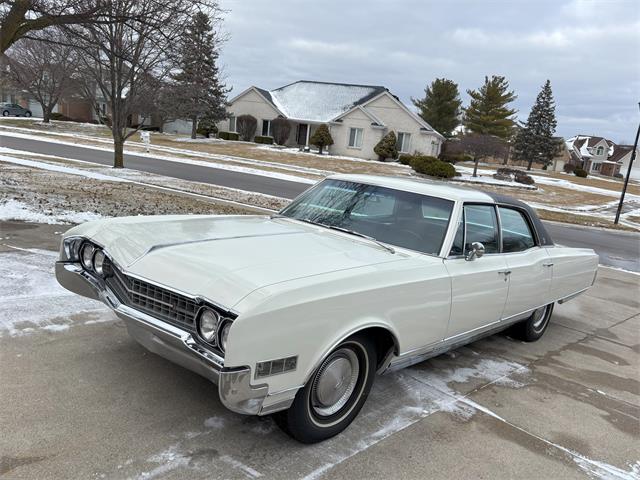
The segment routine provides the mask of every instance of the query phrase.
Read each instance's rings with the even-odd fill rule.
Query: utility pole
[[[632,153],[629,164],[620,199],[615,218],[614,224],[618,224],[621,213],[624,200],[630,176],[633,163],[635,159],[638,146],[638,142],[640,134],[640,124],[639,124],[635,139]],[[640,101],[639,103],[639,109],[640,107]]]

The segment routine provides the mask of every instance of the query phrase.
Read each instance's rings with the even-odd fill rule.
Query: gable
[[[281,115],[282,113],[258,91],[258,89],[254,87],[249,88],[231,100],[229,103],[230,110],[234,111],[239,110],[246,110],[248,113],[257,109],[263,111],[266,107],[276,115]]]
[[[442,137],[438,132],[433,129],[430,125],[409,109],[401,102],[394,97],[389,92],[385,92],[366,103],[363,108],[382,121],[387,127],[400,131],[414,131],[418,130],[423,133],[427,133]]]

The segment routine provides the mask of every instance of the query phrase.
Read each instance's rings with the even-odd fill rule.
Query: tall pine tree
[[[533,162],[542,163],[545,168],[553,159],[557,155],[559,144],[554,135],[557,124],[555,113],[555,106],[550,81],[547,80],[538,95],[526,122],[519,131],[514,142],[514,158],[528,162],[527,170],[531,170]]]
[[[192,127],[191,138],[196,138],[198,119],[204,116],[217,121],[226,118],[225,102],[226,104],[226,95],[230,90],[219,80],[219,72],[216,64],[218,57],[218,48],[216,34],[209,18],[205,13],[199,12],[193,16],[191,23],[186,26],[184,37],[180,47],[180,72],[174,76],[179,88],[181,111],[182,115],[192,121]]]
[[[425,96],[421,99],[412,99],[413,104],[419,109],[419,115],[437,131],[446,137],[451,137],[454,129],[459,125],[460,121],[461,108],[462,102],[460,98],[457,84],[451,80],[443,78],[436,78],[425,90]]]
[[[463,125],[470,131],[474,133],[490,135],[505,139],[509,138],[515,125],[514,116],[517,110],[509,108],[508,104],[518,98],[513,91],[509,91],[508,81],[502,76],[492,76],[491,79],[485,76],[485,84],[478,90],[466,90],[471,99],[469,106],[464,109]]]

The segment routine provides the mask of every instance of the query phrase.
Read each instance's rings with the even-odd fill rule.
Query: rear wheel
[[[9,116],[9,112],[8,110],[4,110],[2,113],[3,116],[5,117]]]
[[[512,327],[512,332],[514,336],[524,341],[529,342],[536,341],[542,337],[547,328],[555,305],[552,303],[534,310],[528,319],[517,324]]]
[[[299,390],[291,407],[287,411],[276,413],[275,420],[283,430],[297,440],[304,443],[315,443],[332,437],[344,430],[355,418],[364,404],[373,384],[376,367],[376,354],[374,342],[362,335],[357,335],[344,341],[328,354],[304,388]]]
[[[32,115],[30,111],[26,111],[28,112],[25,112],[25,117],[31,117]]]

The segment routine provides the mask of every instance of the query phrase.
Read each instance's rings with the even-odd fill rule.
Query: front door
[[[306,145],[307,134],[308,124],[298,124],[297,131],[296,140],[298,145]]]
[[[502,249],[509,273],[509,293],[503,316],[504,320],[544,305],[551,301],[552,263],[545,248],[537,246],[530,222],[526,213],[517,209],[500,206],[498,210],[500,217]]]
[[[445,260],[445,265],[451,278],[452,294],[451,312],[446,338],[457,337],[500,321],[502,317],[508,293],[509,283],[505,258],[499,251],[498,221],[495,206],[491,205],[465,205],[452,251],[453,256]],[[474,242],[481,242],[485,248],[485,256],[468,261],[464,258]]]

